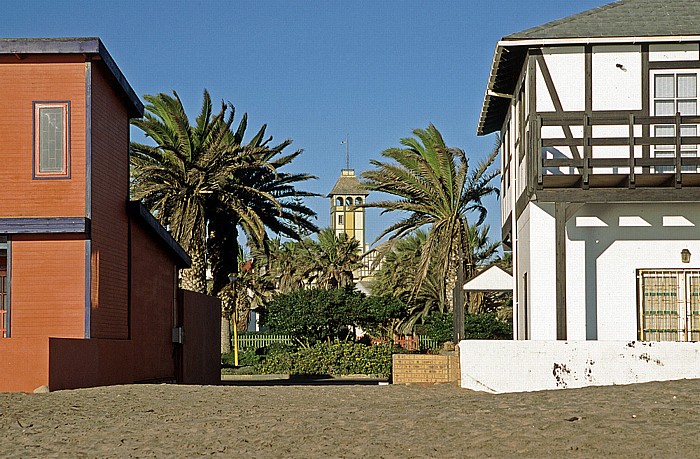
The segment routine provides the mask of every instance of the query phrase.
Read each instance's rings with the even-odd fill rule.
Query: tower
[[[359,243],[361,251],[364,254],[367,250],[365,239],[365,209],[353,207],[364,203],[369,193],[365,190],[356,176],[354,169],[347,168],[341,170],[341,174],[333,188],[328,196],[331,202],[331,225],[336,235],[345,234],[350,238],[356,239]]]

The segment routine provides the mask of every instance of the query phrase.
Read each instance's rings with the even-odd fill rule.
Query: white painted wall
[[[649,47],[649,58],[650,62],[663,61],[696,61],[700,59],[699,45],[696,43],[668,43],[664,44],[651,44]]]
[[[641,49],[639,45],[602,45],[592,47],[592,110],[640,110],[642,102],[641,88],[642,84],[641,67]]]
[[[627,203],[623,204],[587,204],[580,208],[567,223],[567,330],[569,340],[634,340],[638,338],[637,305],[637,269],[700,269],[700,203],[659,203],[641,204]],[[536,340],[556,340],[555,283],[556,278],[553,204],[532,202],[518,221],[518,253],[515,261],[518,273],[518,291],[523,292],[522,273],[527,272],[529,280],[528,299],[530,326],[530,338]],[[690,263],[681,263],[680,252],[686,247],[692,254]]]
[[[461,387],[472,390],[496,393],[521,392],[610,385],[617,385],[657,381],[700,378],[700,343],[613,341],[507,341],[466,340],[459,343],[461,382]]]

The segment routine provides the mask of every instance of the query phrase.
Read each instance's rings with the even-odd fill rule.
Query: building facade
[[[502,38],[496,48],[477,134],[501,133],[501,158],[502,238],[513,250],[514,300],[514,334],[516,339],[687,341],[700,341],[700,177],[698,95],[700,91],[700,8],[692,0],[624,0]]]
[[[0,123],[3,133],[2,154],[5,196],[0,205],[0,265],[2,312],[0,390],[32,390],[42,384],[52,389],[153,380],[176,380],[181,367],[173,331],[182,327],[182,294],[177,290],[178,268],[190,266],[188,256],[140,203],[129,203],[129,119],[143,115],[143,106],[99,38],[72,39],[0,39]]]

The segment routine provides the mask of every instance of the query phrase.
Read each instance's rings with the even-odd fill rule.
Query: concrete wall
[[[591,386],[616,385],[668,380],[700,378],[700,343],[690,343],[614,341],[488,341],[471,340],[460,342],[461,387],[473,390],[495,393],[518,392],[586,387]]]

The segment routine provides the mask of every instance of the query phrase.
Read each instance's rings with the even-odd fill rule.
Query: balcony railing
[[[529,132],[526,158],[529,188],[534,189],[579,187],[584,189],[599,187],[603,188],[626,187],[672,187],[679,188],[687,186],[700,187],[700,158],[698,154],[700,116],[639,116],[623,114],[609,114],[593,116],[575,116],[558,113],[543,113],[529,121]],[[593,129],[597,126],[617,127],[619,133],[625,130],[626,136],[593,136]],[[561,127],[564,137],[545,137],[542,132],[548,127]],[[667,133],[673,128],[674,135],[653,136],[656,127],[664,127]],[[683,131],[697,135],[682,135]],[[600,147],[607,147],[605,152],[600,151]]]

